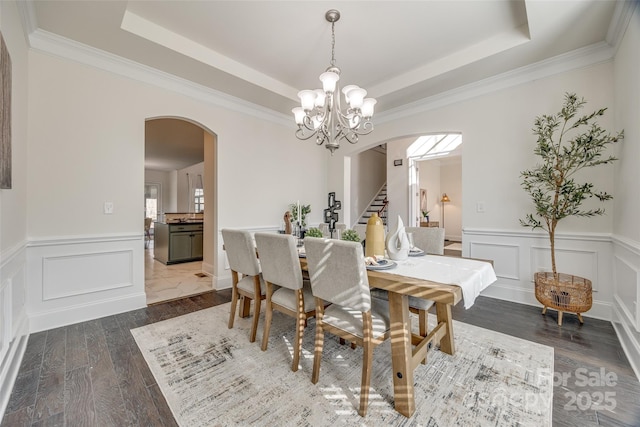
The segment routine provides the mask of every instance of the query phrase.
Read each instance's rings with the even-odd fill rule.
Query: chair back
[[[367,225],[365,224],[354,224],[353,226],[353,230],[357,233],[360,238],[361,241],[366,239],[366,229]]]
[[[263,279],[271,283],[294,290],[303,288],[303,280],[299,257],[296,246],[297,238],[291,235],[284,234],[266,233],[255,233],[255,239],[261,266]]]
[[[251,276],[257,276],[260,272],[260,265],[257,258],[256,249],[250,232],[244,230],[222,229],[221,232],[225,249],[229,263],[230,268],[238,273]]]
[[[150,217],[145,217],[144,227],[145,231],[151,230],[150,229],[153,219]]]
[[[355,242],[321,238],[305,237],[305,249],[312,290],[314,296],[335,304],[348,307],[365,313],[371,309],[371,298],[367,273],[364,261],[362,246],[359,242]]]
[[[445,229],[436,227],[405,227],[405,232],[413,234],[414,245],[429,254],[443,255],[444,253]]]

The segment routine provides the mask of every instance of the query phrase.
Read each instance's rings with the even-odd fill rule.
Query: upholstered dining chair
[[[428,254],[444,255],[445,229],[436,227],[405,227],[405,232],[413,234],[414,245]]]
[[[150,217],[145,217],[144,223],[145,241],[145,248],[148,248],[151,240],[151,236],[150,231],[153,219]]]
[[[255,239],[260,260],[262,275],[266,285],[266,306],[264,324],[264,330],[261,349],[267,351],[271,324],[274,309],[296,319],[296,327],[293,358],[291,369],[295,372],[298,368],[304,331],[308,318],[315,316],[315,302],[311,291],[310,282],[304,282],[296,245],[298,239],[292,235],[269,233],[255,233]],[[276,284],[280,288],[274,289]]]
[[[361,241],[366,239],[366,229],[367,225],[365,224],[354,224],[352,228],[358,235]]]
[[[390,325],[388,301],[371,298],[362,247],[358,242],[345,241],[330,239],[306,237],[305,248],[312,290],[316,303],[316,325],[314,358],[312,380],[314,384],[318,382],[325,332],[329,332],[363,347],[363,357],[359,414],[365,416],[367,410],[374,348],[388,338]],[[333,303],[325,309],[325,302]]]
[[[260,315],[260,311],[261,301],[266,298],[266,287],[262,278],[258,259],[254,242],[251,233],[244,230],[222,229],[221,232],[225,249],[232,275],[232,294],[231,307],[228,327],[233,328],[236,310],[240,297],[247,298],[253,301],[253,317],[250,335],[250,342],[255,342],[258,323]]]

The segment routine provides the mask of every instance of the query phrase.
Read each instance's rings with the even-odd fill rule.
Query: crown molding
[[[622,0],[616,2],[616,6],[614,12],[605,40],[614,47],[614,51],[617,51],[625,33],[635,9],[640,3],[638,0]]]
[[[16,1],[17,8],[21,18],[23,31],[24,31],[26,41],[30,47],[30,42],[29,38],[30,34],[37,30],[38,26],[37,21],[37,15],[35,10],[35,6],[33,0],[26,0],[22,1]]]
[[[37,29],[29,34],[29,41],[32,49],[54,56],[64,58],[119,75],[176,92],[209,104],[259,118],[281,125],[289,126],[292,120],[289,116],[241,99],[159,70],[72,40],[41,29]]]
[[[383,123],[399,119],[407,116],[414,115],[504,89],[572,70],[585,67],[610,60],[615,54],[614,48],[606,42],[601,42],[523,67],[497,75],[408,104],[380,113],[376,115],[376,123]]]

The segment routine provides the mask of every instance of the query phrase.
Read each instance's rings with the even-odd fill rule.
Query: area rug
[[[256,343],[249,343],[250,319],[236,319],[234,329],[227,328],[230,305],[226,304],[131,330],[179,426],[326,426],[349,425],[388,426],[551,426],[553,348],[459,322],[454,321],[456,354],[452,356],[435,349],[429,350],[427,364],[418,366],[414,372],[416,411],[409,419],[394,410],[389,341],[375,348],[368,414],[363,418],[357,414],[361,382],[362,349],[340,344],[332,335],[326,335],[319,382],[311,384],[314,324],[311,319],[305,332],[300,368],[297,372],[290,371],[294,322],[292,318],[275,312],[267,352],[260,351],[262,318]]]

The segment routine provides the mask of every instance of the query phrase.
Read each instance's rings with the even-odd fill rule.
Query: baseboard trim
[[[87,304],[68,306],[43,312],[33,313],[29,313],[30,332],[32,333],[55,328],[125,312],[146,307],[146,294],[142,292],[121,297],[97,301]]]
[[[11,393],[13,389],[26,348],[29,335],[29,328],[27,315],[23,315],[20,320],[16,336],[12,341],[6,358],[3,362],[2,366],[2,370],[0,374],[0,383],[3,387],[0,387],[0,421],[4,416]]]

